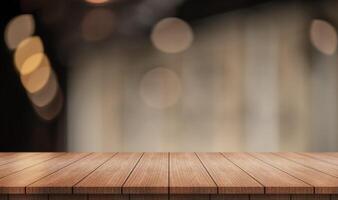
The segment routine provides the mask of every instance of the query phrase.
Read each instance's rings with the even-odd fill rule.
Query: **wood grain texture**
[[[204,194],[200,194],[190,195],[187,194],[183,195],[170,195],[170,200],[210,200],[210,195]]]
[[[194,153],[170,153],[170,175],[169,179],[170,183],[170,193],[173,194],[212,194],[217,193],[217,187],[216,185],[198,158]]]
[[[266,163],[255,158],[247,153],[223,153],[224,156],[249,174],[262,184],[265,188],[265,193],[270,194],[293,194],[302,193],[300,194],[309,193],[313,193],[313,187],[296,178],[295,178],[288,174],[267,164]]]
[[[293,176],[315,187],[315,193],[320,194],[331,194],[338,193],[338,178],[334,177],[313,169],[297,163],[284,158],[274,153],[252,153],[255,157]]]
[[[249,200],[249,195],[233,195],[225,194],[221,195],[223,194],[219,194],[217,195],[213,194],[210,196],[210,200]]]
[[[169,199],[168,195],[160,194],[136,194],[138,195],[131,194],[130,196],[130,200],[167,200]]]
[[[197,153],[197,155],[215,182],[218,188],[218,193],[223,194],[247,194],[264,193],[264,187],[254,179],[241,169],[228,160],[224,158],[223,154],[217,153]]]
[[[68,194],[70,195],[64,194],[52,194],[54,195],[49,195],[49,200],[87,200],[87,195],[75,194]]]
[[[330,163],[336,165],[338,165],[338,158],[336,156],[324,153],[305,153],[304,152],[300,153],[300,154],[308,156],[322,161]]]
[[[168,194],[169,180],[169,153],[145,153],[123,186],[123,193],[126,194]]]
[[[114,155],[116,153],[94,153],[56,172],[26,187],[26,193],[31,194],[67,194],[72,193],[72,187],[100,166]]]
[[[335,177],[338,178],[338,165],[336,165],[322,161],[316,159],[311,157],[306,156],[301,154],[290,152],[285,152],[281,153],[278,153],[278,155],[282,156],[285,158],[298,163],[305,166],[312,168]]]
[[[15,194],[25,194],[25,187],[46,176],[51,174],[64,167],[82,158],[89,154],[85,153],[68,153],[51,159],[18,172],[0,179],[0,193]]]
[[[291,195],[287,195],[281,194],[283,195],[275,194],[269,194],[267,195],[250,195],[250,200],[291,200]]]
[[[9,175],[22,170],[26,168],[30,167],[48,160],[58,156],[60,156],[63,154],[61,153],[40,153],[42,154],[38,154],[30,156],[29,157],[20,159],[14,162],[11,162],[0,166],[0,178],[2,178]]]
[[[9,200],[48,200],[48,195],[33,195],[17,194],[12,194],[10,195],[9,196]]]
[[[292,200],[330,200],[330,195],[292,195]]]
[[[1,153],[0,156],[0,165],[6,164],[12,162],[17,161],[21,159],[26,158],[31,156],[41,154],[39,153]]]
[[[122,187],[125,182],[139,160],[143,153],[118,153],[118,154],[98,168],[94,172],[77,184],[74,188],[74,193],[101,194],[122,194]]]
[[[129,200],[129,195],[125,195],[111,194],[106,194],[98,195],[100,194],[96,194],[92,195],[88,195],[88,200]]]

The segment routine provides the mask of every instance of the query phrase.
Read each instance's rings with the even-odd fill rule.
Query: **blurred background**
[[[8,0],[0,2],[0,151],[338,151],[338,145],[338,75],[337,38],[338,16],[338,1],[331,0],[297,1],[265,0],[229,0],[225,1],[185,0],[67,0],[46,1],[42,0]]]

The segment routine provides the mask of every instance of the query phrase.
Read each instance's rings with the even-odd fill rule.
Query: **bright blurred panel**
[[[108,0],[84,0],[87,2],[93,4],[104,4],[110,1]]]
[[[193,41],[194,37],[193,32],[191,28],[187,23],[180,19],[176,18],[165,18],[158,22],[153,29],[151,35],[151,40],[154,46],[161,51],[168,53],[178,53],[183,51],[189,48]]]
[[[311,25],[310,34],[310,38],[313,45],[315,47],[322,53],[327,55],[331,55],[335,53],[337,46],[337,33],[335,28],[328,22],[323,20],[316,19],[312,21]]]
[[[43,44],[39,36],[35,36],[33,37],[29,37],[22,41],[19,45],[15,51],[14,56],[14,62],[17,69],[20,73],[23,66],[27,59],[36,54],[45,52],[44,51],[44,49]],[[29,61],[27,65],[25,67],[24,71],[32,71],[30,70],[37,68],[35,67],[31,67],[30,63],[31,64],[35,63],[35,65],[40,62],[35,58],[42,58],[38,56],[39,57],[34,57],[34,60]],[[31,62],[34,61],[36,62]]]
[[[9,49],[16,49],[20,42],[29,37],[35,32],[35,24],[33,16],[29,14],[24,14],[26,15],[20,15],[12,19],[7,25],[5,31],[5,40],[7,45]]]

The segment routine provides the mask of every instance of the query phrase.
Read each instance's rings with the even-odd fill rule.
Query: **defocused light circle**
[[[191,28],[187,23],[180,19],[176,18],[165,18],[157,23],[153,29],[151,35],[151,40],[154,46],[158,49],[166,53],[176,53],[181,52],[189,48],[193,41],[193,32]]]
[[[160,109],[166,108],[176,103],[181,95],[181,87],[180,80],[176,73],[168,69],[160,67],[147,72],[141,81],[140,86],[140,93],[141,97],[148,106]]]
[[[22,67],[23,67],[24,62],[30,57],[38,53],[42,53],[44,51],[43,44],[40,38],[38,37],[31,37],[27,38],[21,42],[20,43],[17,48],[14,55],[14,61],[15,65],[19,72],[20,72]]]
[[[50,66],[50,64],[47,56],[43,53],[39,53],[35,54],[26,59],[25,61],[20,68],[20,74],[22,75],[26,75],[33,72],[35,70],[39,67],[44,66]]]
[[[43,87],[38,91],[34,93],[32,93],[28,92],[28,95],[33,104],[38,107],[42,107],[46,106],[52,102],[56,95],[58,90],[58,83],[56,77],[56,76],[52,70],[47,83],[46,83],[44,87]]]
[[[33,34],[35,30],[35,25],[33,16],[29,14],[25,14],[16,17],[11,20],[6,27],[5,32],[5,40],[7,45],[9,49],[16,49],[19,44],[22,41]]]
[[[109,0],[84,0],[87,2],[93,4],[103,4],[109,2]]]
[[[21,75],[21,81],[25,89],[30,93],[35,93],[42,89],[47,83],[50,77],[51,73],[51,67],[47,65],[48,66],[41,66],[31,73],[27,75]]]
[[[47,105],[43,107],[41,107],[35,106],[33,103],[33,107],[34,109],[41,119],[48,121],[50,121],[54,119],[59,115],[62,110],[63,106],[63,96],[61,91],[60,88],[57,92],[57,94],[53,100]]]
[[[326,21],[317,19],[312,22],[310,30],[310,38],[313,45],[317,49],[324,54],[328,55],[332,55],[336,51],[337,45],[337,33],[335,28],[329,23]]]
[[[82,22],[82,36],[84,40],[89,41],[97,41],[105,39],[110,36],[110,35],[113,31],[115,24],[115,16],[111,10],[102,8],[96,8],[86,14]]]

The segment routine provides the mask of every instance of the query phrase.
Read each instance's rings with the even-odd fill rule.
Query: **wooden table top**
[[[338,194],[338,153],[0,153],[0,194]]]

